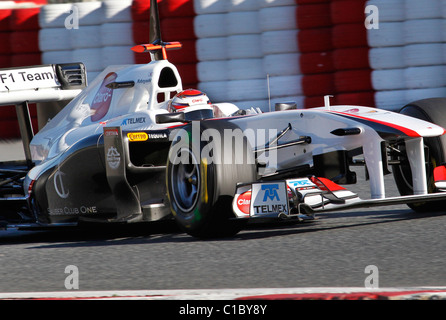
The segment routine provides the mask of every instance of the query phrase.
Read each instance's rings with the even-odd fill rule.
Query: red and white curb
[[[355,288],[269,288],[243,289],[205,289],[193,290],[189,289],[181,290],[131,290],[127,291],[123,290],[109,291],[75,291],[71,290],[56,292],[22,292],[0,293],[0,300],[446,300],[446,287],[417,287],[415,288],[379,288],[375,289]]]

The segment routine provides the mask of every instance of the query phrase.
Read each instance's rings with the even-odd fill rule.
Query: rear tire
[[[171,209],[175,219],[181,228],[190,235],[199,238],[209,238],[228,237],[236,234],[246,225],[246,220],[236,220],[232,208],[232,200],[236,190],[237,183],[255,181],[256,173],[252,149],[244,135],[243,139],[247,154],[247,159],[242,164],[238,164],[233,161],[229,163],[222,163],[217,159],[223,159],[224,134],[222,129],[212,129],[214,133],[218,133],[222,139],[219,147],[216,142],[214,149],[209,153],[209,141],[193,141],[192,125],[188,125],[178,133],[173,142],[170,150],[167,166],[166,182]],[[201,122],[200,139],[206,126],[205,122]],[[234,159],[235,145],[231,143],[232,149],[224,152],[232,152],[232,159]]]
[[[401,109],[399,113],[410,116],[433,123],[446,128],[446,98],[431,98],[416,101],[408,104]],[[446,137],[445,135],[438,137],[424,138],[424,143],[428,150],[426,154],[427,184],[429,193],[435,192],[435,187],[433,177],[433,172],[434,168],[446,162]],[[397,187],[401,195],[409,195],[413,194],[412,181],[412,176],[408,162],[404,161],[401,165],[397,165],[393,167],[393,173]],[[422,202],[407,205],[416,212],[429,212],[436,211],[446,206],[446,201],[436,201],[434,202]],[[400,149],[406,157],[404,145]]]

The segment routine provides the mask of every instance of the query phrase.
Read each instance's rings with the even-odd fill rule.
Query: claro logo
[[[101,120],[107,113],[110,107],[111,102],[113,93],[113,89],[107,87],[107,84],[114,82],[117,77],[117,73],[112,72],[107,74],[98,90],[95,95],[92,102],[91,109],[93,111],[91,117],[91,121],[94,122]]]
[[[237,206],[239,210],[245,214],[249,215],[250,211],[251,197],[251,191],[246,191],[238,196],[237,201]]]

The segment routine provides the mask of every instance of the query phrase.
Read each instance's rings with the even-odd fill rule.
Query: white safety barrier
[[[60,3],[58,4],[46,5],[42,7],[39,16],[39,24],[42,29],[49,28],[61,28],[65,26],[65,21],[72,8],[72,3]]]
[[[241,107],[258,107],[264,111],[268,111],[272,100],[277,98],[288,101],[295,99],[302,94],[301,76],[297,43],[298,33],[296,26],[296,2],[287,0],[234,0],[226,1],[204,0],[194,0],[194,8],[197,15],[194,19],[194,30],[197,37],[196,46],[198,63],[197,68],[198,87],[209,95],[213,101],[218,102],[229,101],[234,102]]]
[[[39,47],[38,34],[40,28],[38,18],[40,10],[40,6],[30,1],[25,3],[20,3],[13,1],[2,1],[0,4],[0,40],[2,44],[0,47],[0,68],[6,68],[17,67],[41,64],[41,53]],[[0,138],[17,138],[20,134],[19,127],[14,106],[0,108]],[[30,114],[33,126],[37,126],[36,104],[30,104]]]
[[[311,107],[323,105],[323,95],[333,95],[332,103],[345,103],[362,104],[396,110],[413,98],[417,99],[430,95],[443,96],[446,86],[444,72],[446,61],[446,2],[441,0],[372,0],[366,1],[342,0],[162,0],[159,4],[164,41],[182,41],[183,50],[169,52],[169,59],[178,66],[185,87],[195,86],[207,93],[213,102],[231,101],[243,107],[252,104],[268,112],[273,102],[297,100],[298,107]],[[0,40],[11,45],[0,48],[0,64],[40,59],[43,64],[81,61],[86,64],[90,81],[109,64],[145,63],[151,61],[148,54],[135,55],[130,49],[133,44],[148,42],[148,2],[144,0],[107,0],[74,3],[42,5],[39,9],[37,28],[15,30],[11,35],[0,31]],[[379,27],[367,29],[364,23],[366,18],[365,7],[371,5],[379,9]],[[32,37],[33,32],[38,34],[34,51],[30,52],[32,41],[27,40],[28,46],[24,46],[17,40]],[[74,14],[78,15],[78,28],[66,28]]]
[[[103,16],[102,23],[127,22],[132,22],[131,9],[132,0],[102,0],[102,12]]]
[[[46,64],[57,63],[82,62],[86,65],[88,78],[90,82],[106,67],[108,62],[115,62],[112,64],[125,64],[134,63],[133,54],[129,48],[134,45],[132,27],[131,0],[107,0],[103,1],[82,2],[62,4],[49,4],[42,7],[39,16],[39,21],[41,28],[39,35],[39,45],[42,52],[42,63]],[[120,48],[126,46],[126,50]]]
[[[368,44],[371,48],[369,56],[370,65],[373,70],[372,75],[373,88],[376,92],[375,97],[376,107],[397,110],[410,101],[431,97],[446,97],[445,67],[446,63],[446,56],[444,52],[444,44],[445,38],[444,34],[446,5],[444,1],[436,0],[417,1],[413,0],[370,0],[365,4],[378,6],[379,10],[379,28],[367,30]]]

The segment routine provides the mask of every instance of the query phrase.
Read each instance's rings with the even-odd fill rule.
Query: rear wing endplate
[[[55,101],[70,100],[77,96],[80,92],[87,84],[87,80],[85,66],[81,63],[71,63],[67,64],[58,64],[34,66],[23,68],[0,69],[0,106],[7,105],[16,105],[25,102],[31,103]]]
[[[28,104],[32,103],[70,100],[76,97],[87,84],[86,69],[82,63],[71,63],[67,64],[55,64],[34,66],[22,68],[18,68],[0,69],[0,106],[6,106],[15,105],[21,135],[26,159],[29,166],[32,166],[32,160],[29,146],[34,134],[31,121]]]

